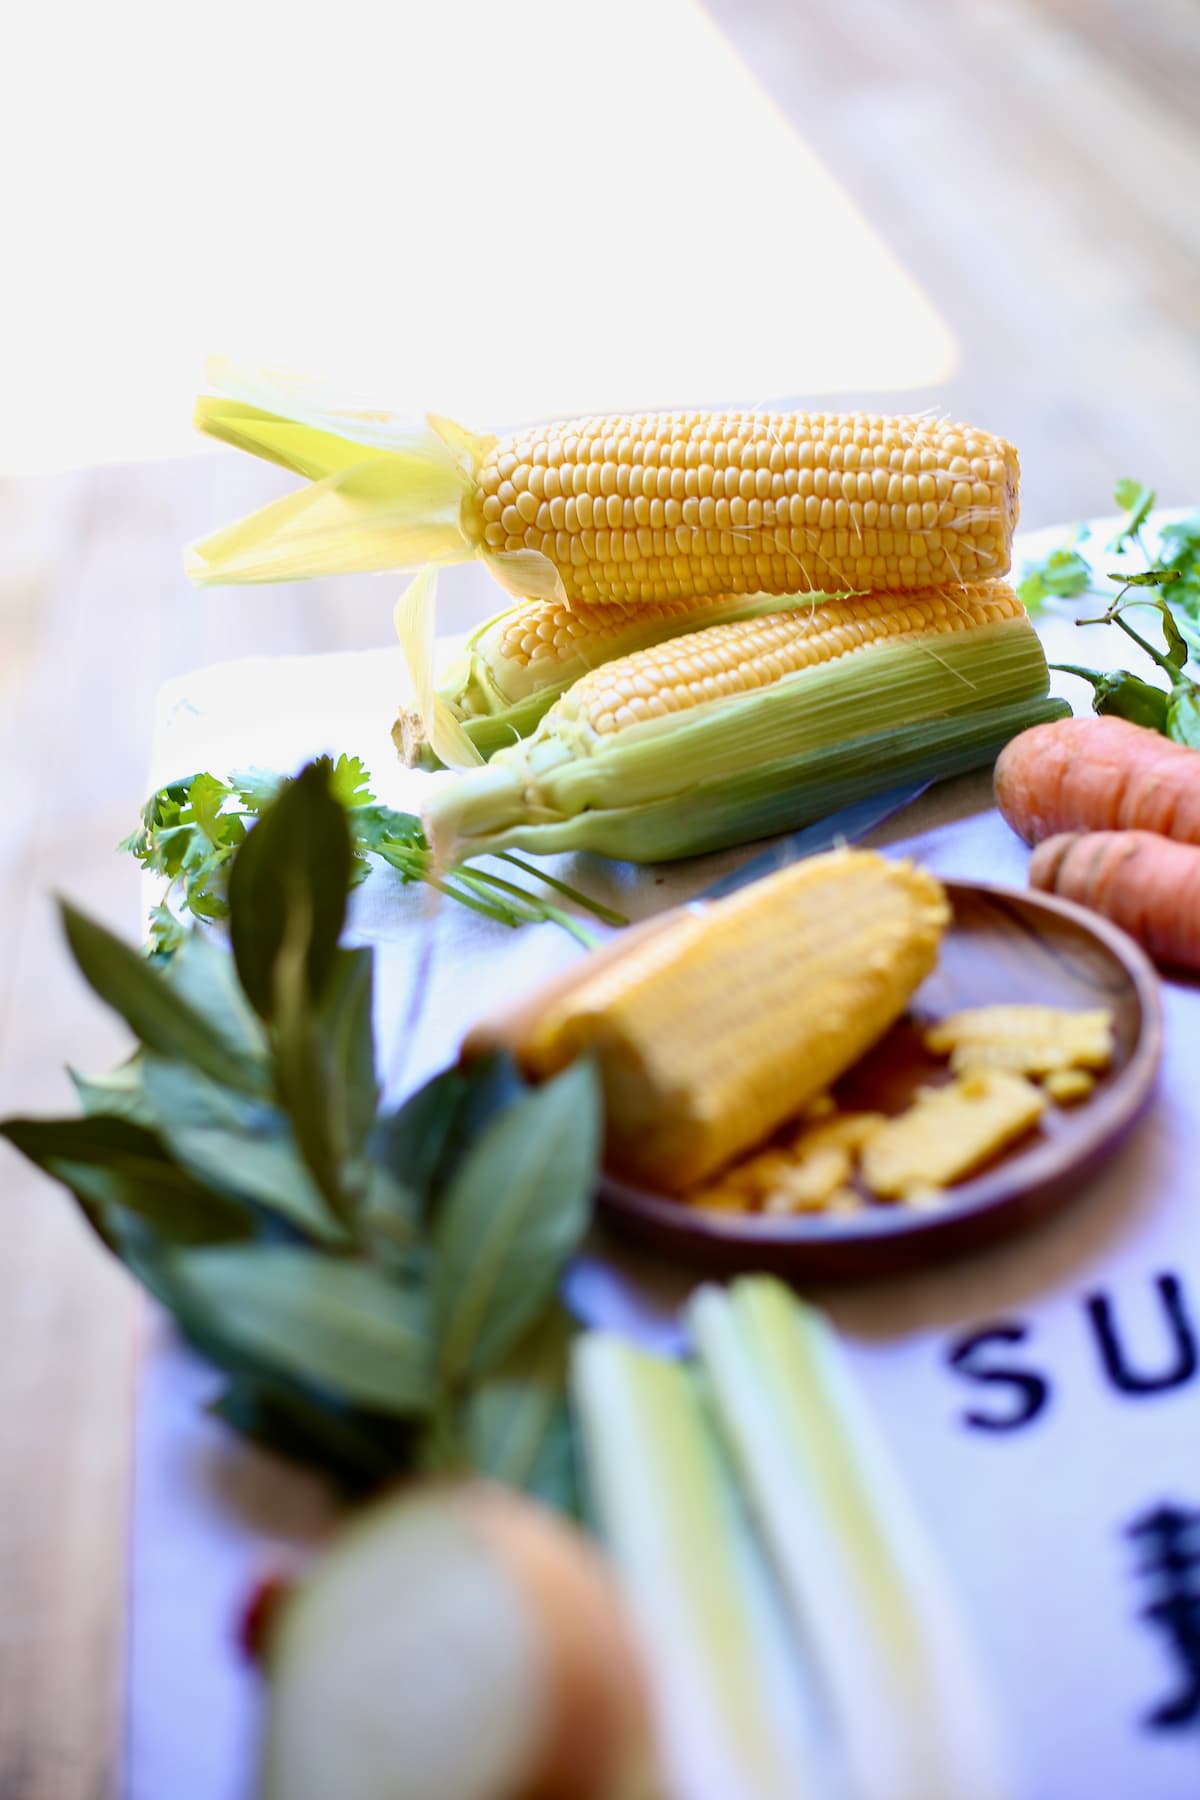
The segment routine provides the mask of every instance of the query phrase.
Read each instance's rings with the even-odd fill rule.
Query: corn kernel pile
[[[704,1209],[771,1214],[854,1213],[874,1200],[920,1207],[937,1203],[946,1186],[978,1169],[1034,1129],[1049,1104],[1066,1105],[1087,1097],[1113,1056],[1112,1016],[1104,1009],[1074,1012],[1041,1006],[1002,1005],[965,1010],[937,1022],[922,1033],[926,1050],[949,1059],[950,1082],[919,1089],[911,1104],[893,1119],[877,1112],[841,1111],[828,1093],[810,1104],[789,1137],[779,1138],[686,1196],[691,1203]]]

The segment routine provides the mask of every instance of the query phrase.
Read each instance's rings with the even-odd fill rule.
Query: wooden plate
[[[945,1079],[945,1063],[929,1057],[920,1042],[919,1025],[963,1008],[1000,1003],[1034,1003],[1075,1009],[1104,1006],[1114,1015],[1115,1056],[1088,1100],[1069,1108],[1048,1107],[1036,1132],[978,1174],[951,1187],[937,1210],[921,1211],[891,1204],[870,1204],[857,1214],[777,1217],[707,1211],[603,1177],[598,1196],[600,1211],[610,1225],[676,1259],[731,1269],[750,1267],[825,1279],[885,1275],[976,1246],[1041,1216],[1079,1192],[1085,1173],[1131,1125],[1150,1096],[1160,1058],[1162,1029],[1157,976],[1144,954],[1125,934],[1079,906],[1043,894],[980,883],[945,882],[955,917],[936,969],[914,997],[909,1020],[896,1027],[837,1088],[843,1103],[896,1113],[929,1077]]]

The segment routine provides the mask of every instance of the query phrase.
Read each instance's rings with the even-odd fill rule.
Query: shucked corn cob
[[[426,829],[441,861],[508,846],[540,851],[588,849],[637,861],[664,861],[791,828],[869,793],[910,778],[946,775],[987,763],[1014,732],[1066,709],[1046,696],[1049,676],[1038,638],[1012,588],[997,582],[967,588],[868,594],[705,629],[605,665],[577,681],[547,713],[533,734],[466,775],[436,777],[426,811]]]
[[[503,586],[518,596],[633,605],[699,596],[926,587],[944,581],[974,581],[1006,573],[1017,516],[1018,458],[1009,443],[973,428],[918,415],[701,412],[601,416],[530,428],[501,439],[475,435],[436,417],[419,433],[384,413],[328,408],[296,384],[282,386],[240,376],[222,363],[211,374],[236,399],[201,398],[195,418],[201,430],[291,468],[313,484],[194,546],[187,566],[197,582],[255,582],[482,558]]]
[[[520,1009],[515,1035],[503,1022],[473,1035],[476,1050],[504,1040],[530,1075],[545,1079],[584,1053],[596,1057],[605,1092],[606,1162],[614,1172],[666,1192],[681,1192],[763,1139],[853,1064],[893,1023],[936,960],[937,947],[951,914],[937,880],[915,866],[863,851],[844,850],[793,865],[721,902],[680,912],[668,927],[645,936],[625,950],[606,946],[592,967],[584,962],[571,982],[556,981],[544,1006],[529,1002]]]
[[[600,665],[652,645],[718,623],[780,610],[787,602],[778,596],[742,595],[652,602],[635,609],[609,603],[574,609],[559,600],[524,600],[483,623],[468,639],[461,656],[443,673],[436,696],[465,731],[466,737],[483,758],[529,734],[550,706],[574,681]],[[392,733],[406,763],[445,761],[456,767],[453,744],[439,744],[437,717],[425,718],[418,706],[403,710]],[[406,599],[397,610],[398,627],[416,690],[421,687],[424,629],[414,639],[406,627]]]

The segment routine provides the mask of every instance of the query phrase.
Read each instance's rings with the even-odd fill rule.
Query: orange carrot
[[[1142,830],[1200,845],[1200,754],[1151,730],[1112,716],[1069,718],[1035,726],[1012,739],[999,756],[994,774],[997,806],[1010,826],[1030,844],[1060,832]]]
[[[1157,963],[1180,969],[1200,970],[1200,847],[1172,841],[1151,831],[1129,830],[1065,833],[1048,838],[1035,849],[1030,868],[1030,885],[1075,901],[1104,915],[1139,941]]]

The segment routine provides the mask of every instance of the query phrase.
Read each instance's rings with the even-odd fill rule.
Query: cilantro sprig
[[[231,865],[254,821],[279,797],[287,777],[255,767],[222,780],[207,770],[170,783],[155,792],[143,808],[140,827],[119,845],[167,883],[163,898],[149,915],[150,954],[167,959],[179,949],[186,931],[180,911],[208,923],[229,918],[228,882]],[[317,760],[327,776],[332,797],[345,812],[351,848],[350,881],[353,886],[367,879],[372,855],[391,866],[406,883],[422,881],[473,910],[508,927],[550,921],[561,927],[589,948],[595,940],[573,916],[545,895],[471,863],[440,873],[434,871],[429,846],[417,816],[381,804],[372,792],[369,773],[358,757],[343,755]],[[624,925],[624,917],[509,852],[497,858],[609,924]]]
[[[1200,510],[1160,529],[1157,556],[1151,555],[1143,533],[1156,503],[1156,491],[1129,477],[1116,482],[1113,498],[1123,515],[1105,550],[1119,560],[1136,552],[1144,565],[1105,572],[1107,580],[1118,585],[1115,597],[1101,585],[1095,568],[1079,547],[1089,534],[1085,526],[1075,526],[1065,544],[1024,568],[1017,591],[1031,613],[1039,610],[1049,598],[1066,599],[1089,595],[1105,599],[1104,609],[1097,617],[1077,617],[1076,624],[1113,624],[1135,643],[1166,678],[1165,688],[1125,670],[1103,670],[1062,663],[1050,666],[1088,681],[1093,687],[1093,710],[1120,717],[1200,749],[1200,685],[1185,672],[1189,657],[1200,654]],[[1164,642],[1160,648],[1132,626],[1126,615],[1137,606],[1156,611]]]

